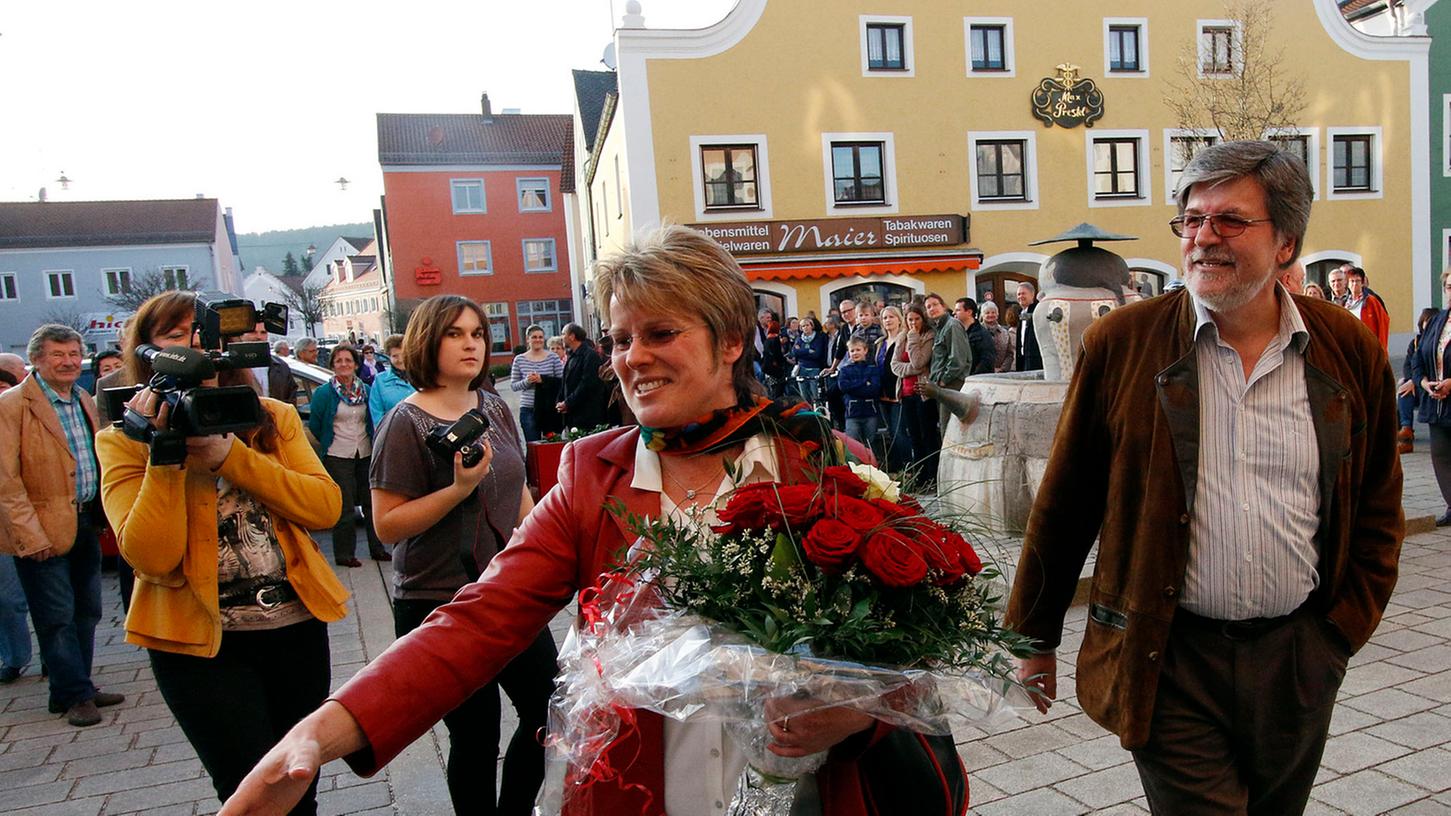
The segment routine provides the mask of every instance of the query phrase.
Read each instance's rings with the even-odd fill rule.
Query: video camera
[[[269,366],[271,349],[266,341],[236,342],[235,337],[253,331],[258,321],[265,324],[267,331],[280,334],[287,332],[287,306],[266,302],[260,314],[250,301],[215,292],[197,293],[193,329],[202,349],[179,346],[164,348],[142,343],[134,353],[150,365],[155,375],[147,385],[171,406],[166,429],[157,430],[147,418],[128,408],[123,413],[122,428],[128,436],[151,445],[150,464],[157,465],[183,464],[186,457],[186,438],[236,433],[256,427],[262,421],[262,408],[257,393],[249,385],[206,387],[201,384],[224,371]],[[123,391],[127,400],[138,388],[107,389]]]

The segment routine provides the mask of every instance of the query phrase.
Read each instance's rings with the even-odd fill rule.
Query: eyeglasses
[[[1215,235],[1222,238],[1229,238],[1241,235],[1249,227],[1259,223],[1268,223],[1272,220],[1268,218],[1250,219],[1227,213],[1216,213],[1214,214],[1201,214],[1181,215],[1169,221],[1172,232],[1179,238],[1194,238],[1207,221]]]
[[[702,324],[683,328],[673,327],[658,327],[649,329],[638,335],[611,333],[610,337],[613,343],[612,354],[623,354],[629,351],[637,341],[643,349],[653,351],[669,346],[679,337],[689,332],[703,327]]]

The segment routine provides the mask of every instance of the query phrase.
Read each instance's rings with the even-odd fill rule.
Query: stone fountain
[[[1032,316],[1044,363],[1044,371],[970,376],[958,392],[937,392],[952,410],[939,462],[938,485],[940,499],[953,510],[974,515],[995,533],[1021,536],[1046,466],[1082,333],[1089,325],[1113,309],[1141,298],[1132,286],[1128,266],[1121,256],[1093,245],[1097,242],[1136,240],[1131,236],[1109,233],[1085,222],[1059,235],[1029,245],[1071,241],[1075,244],[1044,261],[1040,270],[1041,299]]]

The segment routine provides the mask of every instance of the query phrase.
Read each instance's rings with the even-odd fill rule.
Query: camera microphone
[[[199,382],[210,378],[216,374],[215,364],[206,352],[183,346],[163,348],[144,343],[137,348],[137,354],[150,364],[155,373],[186,380]]]

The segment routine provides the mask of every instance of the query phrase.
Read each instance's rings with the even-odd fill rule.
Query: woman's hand
[[[220,816],[249,816],[253,814],[286,814],[299,802],[322,765],[329,760],[353,753],[367,746],[366,738],[357,723],[342,705],[334,701],[328,701],[294,727],[256,765],[222,807]]]
[[[809,698],[781,697],[768,700],[765,707],[771,741],[768,745],[769,751],[784,757],[801,757],[827,750],[851,736],[873,726],[874,718],[858,710],[847,707],[820,708],[820,701]]]
[[[203,465],[213,472],[219,469],[231,451],[234,437],[230,434],[197,437],[186,438],[187,460],[194,465]]]
[[[1448,394],[1451,390],[1448,386],[1448,380],[1442,380],[1434,383],[1427,379],[1422,382],[1424,388],[1433,399],[1440,400],[1445,399]]]
[[[1414,392],[1414,384],[1408,380],[1404,380],[1398,385],[1397,392],[1397,397],[1404,397],[1411,396]]]
[[[472,492],[489,472],[494,454],[491,444],[487,440],[483,440],[484,453],[480,461],[472,467],[463,466],[463,452],[456,452],[454,456],[454,486],[466,493]]]
[[[142,387],[126,404],[126,408],[148,420],[156,430],[165,430],[168,426],[171,407],[164,399],[149,387]]]
[[[526,383],[536,385],[542,381],[541,375],[537,373],[529,373],[525,379]]]

